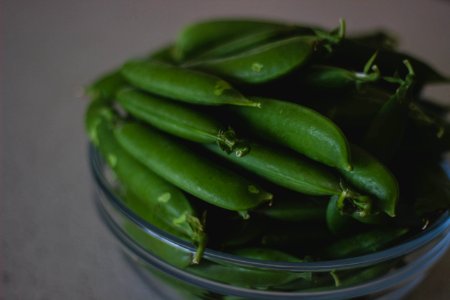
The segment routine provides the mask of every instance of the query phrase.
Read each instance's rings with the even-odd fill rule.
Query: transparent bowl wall
[[[168,234],[146,222],[129,210],[114,192],[116,185],[107,167],[97,151],[91,147],[89,155],[97,193],[96,202],[100,215],[111,231],[119,241],[126,256],[140,274],[147,278],[150,287],[157,289],[154,280],[161,280],[175,291],[180,299],[346,299],[362,297],[369,299],[399,299],[408,293],[425,277],[427,272],[442,256],[450,246],[450,218],[448,212],[444,214],[425,230],[401,244],[369,255],[330,261],[290,263],[262,261],[243,258],[206,248],[200,267],[188,265],[195,250],[193,245]],[[339,287],[331,274],[337,274],[340,279]],[[161,295],[161,298],[169,299],[169,295]],[[307,279],[313,274],[314,281]]]

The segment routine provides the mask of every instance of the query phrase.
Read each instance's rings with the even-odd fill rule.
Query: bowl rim
[[[448,209],[430,226],[413,237],[400,244],[373,253],[347,258],[332,260],[326,260],[314,262],[289,262],[269,261],[246,258],[208,248],[205,249],[203,256],[206,260],[225,262],[237,265],[243,266],[276,270],[298,271],[305,272],[312,271],[316,272],[323,271],[352,269],[363,267],[390,260],[411,253],[420,248],[426,245],[441,235],[450,234],[450,215]],[[105,176],[104,171],[107,166],[97,149],[91,144],[89,144],[88,154],[89,158],[89,164],[95,181],[105,195],[108,202],[117,211],[135,224],[148,234],[152,236],[163,240],[167,243],[191,253],[195,252],[196,248],[193,244],[172,235],[158,228],[142,219],[132,211],[126,207],[117,195],[112,190],[112,188]]]

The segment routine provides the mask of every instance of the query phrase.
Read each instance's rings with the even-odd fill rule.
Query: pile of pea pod
[[[378,251],[402,242],[426,227],[450,207],[450,186],[442,157],[450,148],[450,125],[445,119],[449,108],[420,96],[426,84],[448,83],[449,79],[418,59],[396,50],[396,40],[387,33],[378,31],[346,37],[345,22],[341,21],[333,31],[313,26],[258,20],[220,19],[194,23],[183,29],[172,44],[140,58],[132,59],[95,81],[86,89],[91,101],[86,113],[86,129],[90,139],[114,173],[119,183],[118,193],[128,207],[143,219],[172,235],[194,244],[198,249],[188,263],[202,265],[202,255],[205,247],[250,258],[274,261],[319,261],[353,257]]]

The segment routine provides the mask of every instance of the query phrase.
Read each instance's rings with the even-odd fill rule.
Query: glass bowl
[[[179,239],[157,228],[143,220],[129,209],[115,193],[117,186],[108,168],[99,154],[94,148],[90,146],[89,157],[97,193],[96,202],[99,213],[104,222],[119,241],[125,254],[136,270],[148,280],[149,286],[159,290],[161,298],[168,299],[347,299],[355,298],[374,299],[399,299],[406,295],[420,282],[424,279],[428,271],[442,256],[450,246],[450,219],[448,211],[443,214],[426,229],[408,240],[385,250],[366,255],[344,259],[314,262],[274,262],[249,259],[210,249],[206,249],[200,265],[190,265],[191,257],[196,250],[194,245]],[[154,285],[155,280],[162,280],[170,289],[174,294],[161,294],[161,290]]]

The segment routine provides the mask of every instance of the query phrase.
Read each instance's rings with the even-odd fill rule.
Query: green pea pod
[[[335,44],[339,43],[344,36],[345,32],[345,22],[341,20],[340,26],[336,32],[329,33],[319,30],[313,30],[314,34],[308,35],[290,37],[285,39],[270,42],[234,55],[222,58],[191,62],[184,66],[208,71],[240,82],[254,84],[267,82],[283,76],[304,65],[309,61],[313,54],[323,52],[319,50],[330,51]]]
[[[281,228],[270,228],[261,238],[261,244],[264,246],[273,248],[290,250],[296,253],[317,253],[318,249],[334,239],[334,238],[327,229],[319,223],[299,223],[294,227],[287,228],[282,226]]]
[[[279,28],[273,28],[254,32],[241,36],[239,36],[232,40],[224,42],[196,57],[193,61],[201,60],[222,58],[240,53],[270,42],[284,38],[297,35],[311,35],[315,32],[310,28],[290,26]]]
[[[327,203],[321,199],[281,199],[273,203],[271,207],[266,207],[258,208],[255,212],[270,218],[285,221],[294,222],[317,221],[323,221],[325,217],[325,212]]]
[[[407,123],[408,115],[408,105],[411,101],[410,91],[413,85],[415,78],[414,72],[409,62],[405,60],[405,65],[409,68],[409,73],[404,81],[401,82],[400,86],[395,93],[381,108],[372,120],[362,142],[363,146],[370,151],[370,153],[382,161],[387,162],[393,157],[397,150],[404,135]]]
[[[338,241],[325,248],[324,254],[327,258],[336,259],[355,256],[372,253],[383,249],[391,244],[403,236],[409,231],[405,228],[384,228],[382,229],[377,229],[355,235]]]
[[[214,20],[208,20],[192,24],[183,29],[177,38],[175,55],[178,60],[185,60],[199,55],[210,49],[226,42],[246,35],[264,31],[285,28],[287,25],[280,23],[257,20],[237,19],[218,19]]]
[[[377,160],[365,151],[353,144],[351,148],[352,155],[353,169],[352,171],[340,170],[342,175],[350,184],[374,197],[378,200],[377,206],[389,216],[394,217],[396,213],[396,208],[399,197],[399,188],[397,180],[387,168]],[[338,202],[338,207],[342,208],[344,199]]]
[[[114,98],[116,91],[126,85],[126,80],[122,77],[121,72],[117,70],[106,74],[102,76],[98,79],[92,84],[87,87],[86,92],[87,95],[94,99],[97,98],[101,98],[109,100]]]
[[[334,195],[342,193],[341,183],[338,177],[321,165],[307,159],[294,152],[284,148],[260,143],[249,143],[251,151],[246,155],[242,157],[238,157],[224,153],[211,145],[205,145],[213,152],[271,182],[294,191],[309,195]]]
[[[245,106],[260,106],[257,102],[251,101],[246,98],[225,81],[215,76],[200,72],[186,69],[161,62],[161,61],[148,60],[146,61],[130,61],[123,66],[121,72],[125,79],[132,85],[148,92],[166,97],[174,100],[202,105],[221,105],[225,104]]]
[[[215,119],[189,106],[182,103],[175,103],[169,100],[141,92],[137,90],[127,89],[123,89],[117,93],[116,98],[119,104],[129,113],[135,117],[159,129],[168,133],[194,142],[203,143],[214,143],[218,144],[221,150],[227,153],[235,152],[241,156],[246,154],[250,149],[242,140],[238,139],[233,129],[227,128]]]
[[[322,115],[311,109],[300,105],[277,100],[262,98],[254,98],[261,104],[261,108],[256,110],[241,108],[233,108],[232,112],[240,118],[245,128],[263,138],[294,150],[312,159],[330,166],[350,171],[351,167],[349,145],[346,138],[340,129],[330,120]]]
[[[187,67],[203,70],[238,81],[251,84],[262,83],[275,79],[284,75],[303,65],[308,62],[314,51],[315,45],[319,42],[319,38],[312,36],[302,36],[300,37],[293,37],[266,44],[235,55],[223,58],[199,61],[187,64]]]
[[[248,267],[242,267],[227,265],[209,264],[205,264],[189,267],[190,272],[209,279],[238,286],[259,289],[275,288],[279,285],[282,285],[297,279],[302,279],[308,281],[312,278],[310,272],[297,273],[284,271],[270,271]],[[258,248],[248,248],[244,249],[234,250],[233,254],[253,259],[268,261],[301,262],[297,257],[272,249]]]
[[[113,170],[124,188],[134,194],[140,202],[140,206],[136,213],[147,221],[162,229],[176,236],[193,241],[199,246],[196,254],[192,259],[192,263],[198,263],[205,247],[206,240],[202,225],[195,212],[182,192],[171,184],[160,178],[155,174],[140,164],[119,145],[114,136],[113,131],[115,120],[115,114],[107,107],[102,107],[95,103],[89,107],[87,116],[90,120],[86,121],[93,142],[99,149],[102,155]],[[134,203],[134,208],[138,207],[138,203]]]
[[[186,268],[192,264],[192,254],[186,250],[182,248],[169,243],[158,238],[152,236],[147,233],[140,228],[135,224],[129,221],[122,225],[126,234],[144,249],[157,256],[164,261],[170,264],[179,268]]]
[[[125,123],[115,131],[116,136],[120,144],[138,160],[163,178],[187,192],[202,200],[219,207],[234,211],[245,211],[272,199],[272,195],[237,174],[206,158],[200,153],[196,152],[176,139],[154,130],[135,123]]]

